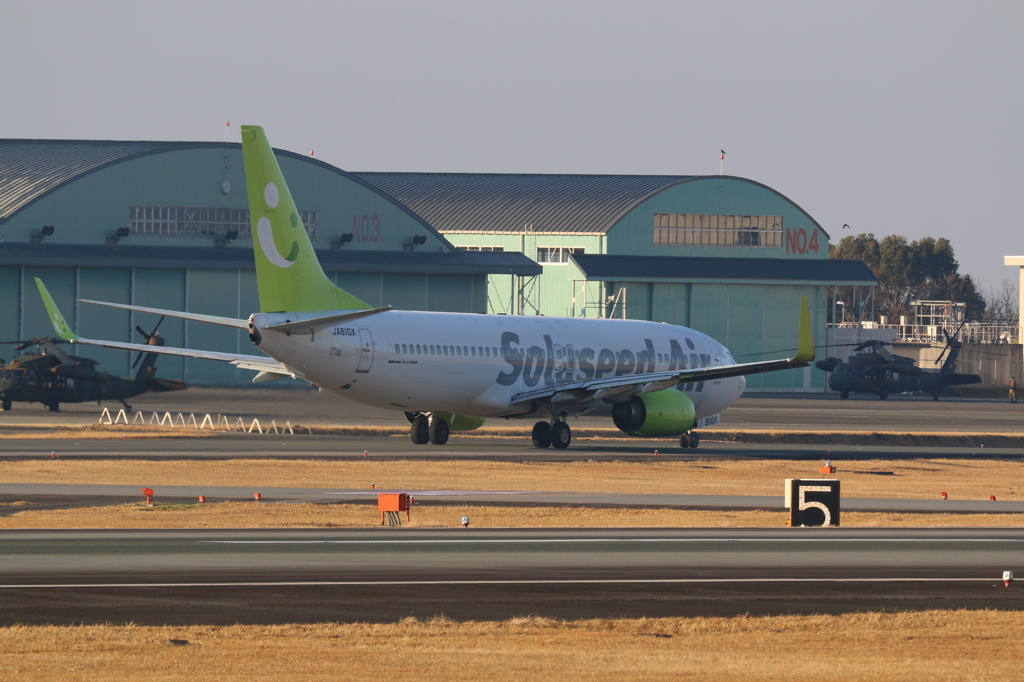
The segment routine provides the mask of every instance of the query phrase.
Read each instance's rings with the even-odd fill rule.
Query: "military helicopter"
[[[916,366],[915,360],[908,357],[892,354],[884,347],[891,344],[876,339],[852,345],[856,354],[852,355],[844,362],[838,358],[829,357],[814,364],[817,368],[830,373],[828,384],[831,389],[840,393],[840,399],[849,399],[849,393],[873,393],[885,401],[890,393],[922,392],[931,394],[934,400],[938,400],[938,391],[945,386],[982,383],[980,375],[955,373],[955,367],[962,343],[942,329],[946,342],[945,348],[935,361],[936,365],[946,356],[942,366],[938,371],[927,370]]]
[[[1,342],[7,344],[16,344],[14,350],[19,351],[35,346],[38,352],[18,355],[0,369],[0,406],[5,411],[11,410],[14,402],[40,402],[53,412],[59,411],[60,403],[77,403],[93,401],[119,400],[126,409],[131,409],[124,399],[150,391],[173,391],[186,389],[183,381],[155,378],[155,363],[158,356],[154,353],[140,353],[132,365],[132,369],[143,360],[135,377],[122,378],[96,370],[97,361],[68,354],[57,346],[64,340],[44,337],[26,340]],[[147,334],[138,324],[135,329],[147,340],[147,344],[156,346],[165,345],[157,330],[162,318],[152,332]]]

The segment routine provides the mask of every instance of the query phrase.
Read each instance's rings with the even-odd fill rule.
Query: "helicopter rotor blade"
[[[868,344],[868,346],[881,345],[891,345],[891,342],[875,341],[867,342],[863,342],[838,344],[820,344],[813,347],[818,348],[833,348],[858,346]],[[790,352],[800,350],[796,348],[789,348],[785,349],[778,349],[740,355],[736,357],[748,357],[759,356],[779,352]]]
[[[140,325],[136,325],[135,330],[145,338],[147,342],[157,336],[158,329],[166,317],[167,316],[161,316],[151,332],[147,333]],[[134,362],[132,363],[131,368],[134,369],[145,354],[145,352],[140,351],[137,355]]]

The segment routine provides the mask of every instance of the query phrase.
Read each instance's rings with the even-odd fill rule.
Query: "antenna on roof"
[[[720,149],[720,177],[724,175],[724,162],[725,154],[724,149]]]

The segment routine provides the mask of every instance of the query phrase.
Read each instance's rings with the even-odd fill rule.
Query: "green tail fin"
[[[54,330],[60,338],[69,341],[78,341],[80,337],[72,331],[59,310],[41,279],[36,277],[35,282],[42,298],[51,324]]]
[[[241,126],[241,134],[261,312],[301,312],[327,310],[355,310],[370,309],[369,305],[334,285],[322,270],[275,157],[262,128],[257,126]]]

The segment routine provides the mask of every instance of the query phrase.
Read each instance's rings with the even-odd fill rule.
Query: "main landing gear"
[[[449,423],[442,417],[435,415],[429,416],[420,414],[412,418],[410,428],[410,435],[413,443],[419,445],[428,444],[443,445],[447,443],[450,433]]]
[[[568,447],[571,442],[572,436],[570,427],[567,423],[559,419],[550,423],[548,422],[537,422],[534,426],[531,434],[533,445],[538,448],[543,449],[551,446],[557,449],[564,449]]]
[[[680,436],[680,446],[683,448],[697,448],[700,442],[700,438],[696,432],[690,431],[692,432],[685,433]]]

